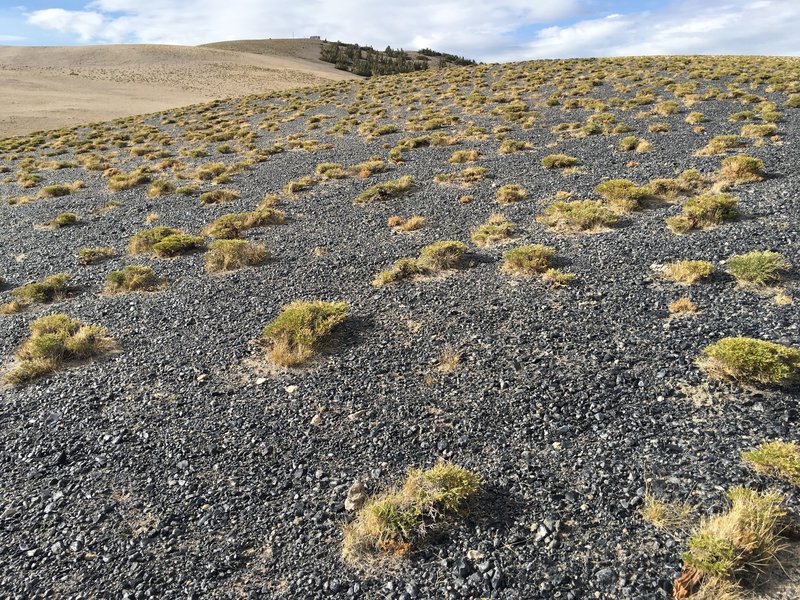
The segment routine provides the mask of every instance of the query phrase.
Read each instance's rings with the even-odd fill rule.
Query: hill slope
[[[150,112],[226,97],[320,84],[330,80],[340,80],[354,77],[320,61],[311,61],[278,52],[264,56],[199,47],[154,45],[116,45],[80,47],[18,47],[0,46],[0,137]]]
[[[217,102],[0,142],[0,262],[4,374],[15,367],[36,318],[58,312],[105,328],[117,349],[93,360],[77,360],[47,377],[0,389],[0,588],[10,595],[305,598],[668,598],[698,517],[723,513],[731,486],[780,490],[792,511],[800,508],[793,483],[749,467],[740,454],[768,439],[799,440],[798,388],[719,379],[698,364],[708,345],[740,334],[798,348],[800,237],[800,60],[740,57],[650,58],[537,62],[432,71]],[[463,511],[441,522],[443,509],[424,513],[424,533],[407,514],[378,546],[401,554],[394,569],[342,561],[344,525],[355,520],[344,504],[355,481],[371,496],[401,484],[408,469],[428,467],[448,460],[481,476],[482,488]],[[283,368],[268,360],[263,331],[294,300],[346,301],[349,315],[302,368]],[[207,272],[213,239],[225,235],[264,245],[271,257],[256,266],[223,273]],[[787,264],[767,285],[739,284],[732,275],[731,256],[776,250]],[[109,274],[139,265],[153,269],[149,292],[110,294]],[[651,498],[692,508],[672,528],[658,529],[639,513]],[[710,274],[690,286],[669,279],[664,265],[684,259],[709,261]],[[436,271],[429,244],[450,240],[464,244],[467,254]],[[192,234],[147,251],[146,238],[163,234],[158,225]],[[53,292],[24,285],[59,273],[72,278]],[[37,342],[46,359],[64,341],[55,332]],[[103,338],[97,330],[84,330],[72,353]],[[569,209],[605,220],[568,226]],[[525,274],[512,269],[525,252],[536,255]],[[784,589],[782,598],[797,598],[796,580]],[[701,220],[697,207],[716,206]]]

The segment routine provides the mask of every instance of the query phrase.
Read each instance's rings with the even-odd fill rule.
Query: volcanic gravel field
[[[72,297],[0,317],[2,368],[9,369],[33,319],[56,312],[106,327],[120,350],[20,387],[0,386],[0,598],[668,598],[690,532],[657,530],[640,515],[646,492],[666,500],[686,500],[703,516],[726,508],[725,490],[737,485],[782,491],[791,510],[800,508],[796,486],[749,469],[739,454],[768,439],[798,440],[798,389],[757,388],[711,379],[696,363],[706,345],[737,334],[800,347],[797,271],[800,248],[800,108],[783,107],[800,68],[797,59],[700,58],[537,62],[445,70],[226,101],[0,142],[0,198],[34,196],[46,185],[84,181],[71,195],[0,206],[0,303],[11,301],[10,289],[61,272],[71,274]],[[777,136],[738,149],[766,163],[765,180],[732,188],[742,216],[715,228],[675,236],[664,219],[681,211],[679,200],[623,215],[617,228],[590,234],[559,234],[534,220],[560,191],[596,200],[595,186],[607,178],[628,178],[639,185],[693,168],[710,177],[726,155],[694,156],[714,135],[738,135],[743,123],[727,119],[768,100],[781,114]],[[354,481],[376,494],[399,483],[410,467],[428,468],[442,458],[479,474],[484,482],[469,511],[391,567],[352,566],[341,560],[342,527],[354,518],[343,504]],[[287,224],[251,229],[244,237],[264,244],[272,256],[264,265],[215,276],[204,271],[202,251],[170,259],[126,254],[128,241],[154,212],[157,222],[195,234],[220,215],[251,210],[269,193],[281,195]],[[195,195],[147,196],[147,185],[112,193],[101,170],[38,168],[38,186],[23,190],[15,180],[27,161],[77,161],[81,141],[123,171],[159,164],[168,153],[184,164],[152,175],[188,185],[197,166],[216,161],[231,165],[277,143],[287,148],[232,174],[228,183],[195,182],[203,192],[219,187],[240,192],[234,202],[202,206]],[[270,366],[257,339],[285,304],[297,299],[345,300],[351,314],[328,348],[303,369]],[[431,278],[373,287],[374,275],[438,239],[469,242],[469,266]],[[776,289],[741,288],[724,270],[723,260],[753,250],[776,250],[793,266],[778,288],[795,302],[775,302]],[[503,251],[534,242],[555,247],[555,266],[578,277],[562,289],[499,270]],[[584,122],[596,111],[544,103],[558,88],[566,98],[595,99],[633,131],[575,138],[550,131],[558,122]],[[377,154],[389,163],[384,173],[325,182],[293,195],[281,194],[284,185],[327,161],[352,166]],[[132,264],[147,264],[170,284],[162,291],[111,296],[101,293],[107,272]],[[686,288],[661,278],[654,266],[678,259],[706,259],[719,267],[708,280]],[[483,248],[470,243],[470,230],[498,211],[519,227],[510,244]],[[352,202],[367,186],[412,174],[417,185],[403,197],[361,205]],[[401,139],[443,132],[457,137],[455,145],[411,149],[395,165],[387,154]],[[187,125],[206,122],[236,130],[230,155],[215,152],[220,142],[186,137]],[[328,127],[351,115],[359,122],[395,123],[400,131],[370,139],[356,130],[328,135]],[[432,182],[435,175],[471,166],[486,167],[488,176],[469,189]],[[426,111],[459,119],[435,131],[409,132],[407,120]],[[97,265],[79,266],[75,254],[87,246],[113,246],[117,256]],[[394,214],[425,216],[425,228],[397,234],[385,222]],[[527,199],[501,207],[494,198],[497,188],[510,182],[526,187]],[[540,159],[555,152],[576,156],[577,170],[543,169]],[[506,137],[530,143],[529,150],[499,155],[497,126],[509,126]],[[526,103],[527,126],[492,111],[510,101]],[[653,144],[649,153],[620,152],[617,141],[633,134]],[[700,309],[695,315],[670,316],[667,306],[684,295]],[[666,99],[680,102],[680,111],[664,117],[642,114]],[[40,227],[63,211],[79,215],[76,225],[54,229]],[[469,148],[481,152],[475,164],[447,164],[452,152]],[[155,132],[159,151],[159,159],[130,155]],[[462,353],[458,367],[446,373],[436,365],[445,350]],[[332,146],[310,151],[286,147],[291,136]],[[651,87],[655,104],[628,107],[623,102]],[[701,131],[683,121],[691,110],[706,115]],[[674,93],[675,85],[692,86],[693,106]],[[209,156],[190,158],[178,151],[205,145]],[[648,132],[653,121],[670,125],[666,133]],[[484,97],[464,110],[458,99]],[[311,130],[311,115],[330,115]],[[584,95],[569,93],[595,79]]]

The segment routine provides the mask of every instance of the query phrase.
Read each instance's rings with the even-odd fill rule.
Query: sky
[[[71,45],[121,43],[147,43],[193,45],[223,40],[320,36],[325,39],[359,43],[381,49],[389,45],[411,50],[427,47],[487,62],[574,57],[679,54],[733,54],[800,55],[800,0],[408,0],[385,2],[370,0],[113,0],[31,0],[21,5],[12,0],[0,0],[0,45]]]

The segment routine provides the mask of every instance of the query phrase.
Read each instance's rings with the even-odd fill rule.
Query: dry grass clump
[[[746,145],[743,139],[735,135],[720,135],[712,138],[707,144],[707,145],[696,153],[699,156],[705,156],[723,154],[729,150],[742,147]]]
[[[338,325],[348,317],[348,304],[344,302],[304,301],[294,301],[283,308],[282,312],[262,331],[262,338],[268,345],[267,357],[276,364],[290,367],[299,365],[310,359]]]
[[[150,182],[152,178],[146,167],[135,170],[129,173],[125,173],[117,172],[111,175],[108,180],[108,188],[114,192],[131,189],[137,186],[146,184]]]
[[[108,247],[86,247],[79,249],[77,257],[79,265],[90,265],[99,263],[114,256],[115,252],[114,248]]]
[[[266,249],[263,245],[236,239],[220,239],[211,243],[205,257],[205,269],[209,272],[216,272],[231,271],[250,266],[256,266],[264,262],[268,256]]]
[[[427,276],[434,275],[444,270],[454,269],[462,267],[467,250],[467,245],[459,241],[445,240],[432,243],[422,248],[418,258],[405,258],[395,261],[391,269],[379,273],[373,281],[373,285],[377,287],[418,276]]]
[[[61,213],[56,216],[47,223],[47,226],[56,229],[73,225],[78,222],[78,216],[74,213],[68,212]]]
[[[104,328],[96,325],[86,325],[63,314],[54,314],[39,318],[30,324],[31,336],[20,346],[15,355],[19,363],[4,376],[4,382],[16,386],[24,385],[40,377],[62,368],[70,362],[88,359],[115,349],[114,341],[108,337]]]
[[[759,159],[745,155],[738,155],[725,158],[722,162],[722,164],[719,174],[724,180],[737,184],[754,182],[763,180],[765,166],[763,161]]]
[[[728,273],[735,277],[740,284],[761,286],[774,283],[780,280],[782,272],[788,270],[790,266],[780,253],[769,251],[752,251],[741,255],[735,255],[726,261],[726,268]]]
[[[706,358],[700,364],[710,375],[720,378],[767,385],[789,385],[795,383],[800,377],[800,350],[788,346],[747,337],[726,337],[704,348],[703,352]]]
[[[233,213],[220,216],[204,228],[203,233],[211,237],[219,239],[234,239],[239,237],[243,232],[253,228],[274,225],[285,224],[285,212],[268,206],[260,206],[254,211],[242,213]]]
[[[37,282],[33,282],[16,288],[11,291],[12,301],[0,306],[0,314],[10,314],[22,311],[29,306],[35,304],[49,304],[64,299],[70,291],[67,284],[70,279],[69,275],[65,273],[59,273],[47,277]]]
[[[572,156],[563,154],[553,154],[543,157],[541,163],[544,169],[562,169],[574,166],[578,164],[578,159]]]
[[[472,229],[471,234],[471,239],[477,246],[488,246],[498,244],[508,240],[513,237],[515,230],[514,224],[506,219],[505,215],[496,213],[489,216],[484,224],[478,226]]]
[[[229,189],[217,189],[212,191],[206,192],[200,195],[199,200],[202,205],[216,204],[221,204],[231,202],[241,197],[237,191]]]
[[[71,194],[73,190],[69,185],[57,184],[53,185],[47,186],[38,191],[37,198],[53,198],[66,196]]]
[[[706,229],[736,218],[739,214],[737,209],[738,199],[728,194],[702,194],[688,199],[683,205],[681,214],[667,218],[666,223],[670,230],[677,234],[682,234],[694,229]]]
[[[772,568],[779,566],[778,555],[783,546],[783,536],[787,522],[787,512],[784,506],[784,497],[775,491],[762,493],[736,486],[727,493],[732,506],[727,512],[707,520],[698,527],[690,538],[687,551],[682,555],[685,575],[690,568],[696,572],[701,594],[708,598],[720,598],[720,589],[726,594],[736,594],[738,585],[743,582],[749,585],[756,583]],[[707,585],[712,589],[703,591]]]
[[[155,291],[161,289],[163,285],[162,281],[158,278],[150,267],[139,265],[129,265],[118,271],[113,271],[107,274],[104,291],[108,294],[123,294],[138,291]]]
[[[753,467],[756,471],[784,479],[796,485],[800,485],[800,446],[795,442],[786,442],[778,440],[760,444],[758,448],[741,453],[742,459]]]
[[[498,154],[510,154],[526,150],[531,148],[531,145],[525,141],[509,139],[504,139],[501,143],[498,149]]]
[[[291,196],[303,191],[310,189],[318,184],[320,180],[314,176],[308,175],[288,182],[283,188],[284,194]]]
[[[151,198],[159,197],[170,194],[175,193],[176,187],[173,183],[167,180],[157,180],[150,185],[147,192],[147,196]]]
[[[195,171],[194,178],[203,181],[210,181],[226,172],[227,168],[225,164],[220,162],[213,162],[201,166]]]
[[[550,262],[555,253],[553,248],[539,244],[534,245],[524,245],[508,250],[503,253],[503,261],[501,267],[503,271],[514,274],[527,276],[541,274],[550,269]]]
[[[469,167],[461,171],[441,174],[437,174],[434,178],[434,182],[441,184],[458,184],[464,187],[471,187],[486,177],[487,169],[482,167]]]
[[[373,157],[366,161],[350,167],[350,172],[353,176],[361,178],[367,178],[377,173],[385,172],[387,163],[378,157]]]
[[[708,120],[702,112],[690,112],[685,119],[685,123],[695,125],[703,123]]]
[[[473,162],[477,161],[480,157],[479,151],[475,150],[456,150],[451,156],[448,162],[452,164],[457,164]]]
[[[622,152],[626,152],[635,151],[639,153],[645,153],[651,151],[652,148],[649,142],[643,138],[639,138],[636,136],[625,136],[619,140],[617,147]]]
[[[348,177],[349,173],[341,164],[337,163],[325,162],[317,165],[315,169],[315,175],[323,180],[329,180],[342,179]]]
[[[387,224],[395,231],[400,232],[409,232],[421,229],[425,224],[425,218],[420,215],[413,215],[407,218],[404,218],[396,215],[391,217],[387,220]]]
[[[379,201],[383,201],[402,196],[407,193],[413,188],[415,181],[413,177],[409,176],[404,176],[398,179],[392,180],[371,186],[358,195],[354,202],[357,204],[364,204]]]
[[[686,315],[698,312],[698,307],[688,298],[682,297],[669,304],[668,311],[671,315]]]
[[[433,528],[443,528],[449,520],[463,513],[481,486],[481,480],[478,475],[450,463],[442,462],[427,470],[411,469],[401,487],[369,499],[358,512],[354,521],[345,528],[342,554],[345,561],[353,565],[361,565],[381,559],[395,559],[405,556],[417,545],[423,542]]]
[[[645,199],[651,197],[652,194],[648,186],[638,186],[630,180],[624,179],[614,179],[602,182],[594,190],[607,201],[610,205],[619,210],[626,213],[641,208],[640,202]]]
[[[778,129],[777,125],[773,123],[765,123],[763,124],[749,124],[742,127],[740,134],[743,137],[756,139],[774,136],[777,133]]]
[[[667,279],[676,283],[684,285],[692,285],[701,279],[709,277],[714,270],[714,266],[711,262],[700,260],[681,260],[668,263],[662,266],[661,271],[661,275]]]
[[[521,201],[527,198],[528,191],[522,186],[518,184],[507,184],[500,187],[497,191],[495,195],[497,202],[501,204],[508,204]]]
[[[141,231],[133,235],[129,242],[129,253],[134,254],[151,253],[160,258],[171,257],[186,253],[203,246],[204,242],[202,237],[186,234],[172,228],[164,226],[157,226],[150,229]]]
[[[595,231],[614,226],[619,221],[619,216],[599,202],[590,200],[575,200],[570,202],[562,201],[557,202],[545,208],[542,214],[536,217],[537,222],[561,231],[568,232]]]
[[[647,491],[644,497],[644,504],[640,511],[643,518],[658,529],[665,530],[679,530],[686,529],[693,521],[695,512],[691,506],[684,502],[659,500]]]
[[[651,180],[647,186],[650,190],[653,196],[670,200],[683,196],[697,194],[707,188],[710,183],[700,172],[695,169],[687,169],[680,174],[677,178],[659,178]]]

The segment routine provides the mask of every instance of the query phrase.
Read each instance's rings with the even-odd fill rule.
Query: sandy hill
[[[294,44],[273,44],[272,51],[255,53],[204,47],[153,45],[114,45],[79,47],[18,47],[0,46],[0,137],[21,134],[71,125],[157,111],[220,98],[320,84],[330,80],[352,79],[356,77],[313,58],[313,53],[303,50],[314,46],[301,40],[290,40]]]

